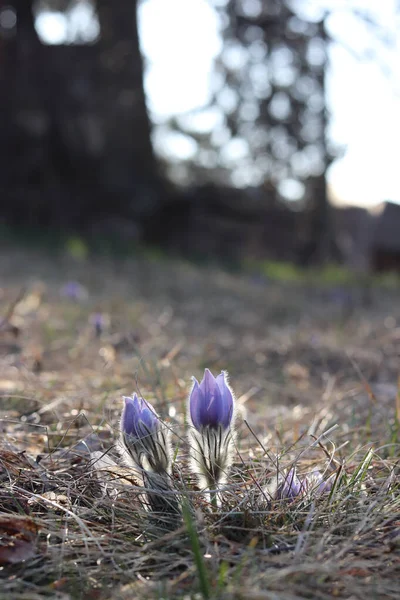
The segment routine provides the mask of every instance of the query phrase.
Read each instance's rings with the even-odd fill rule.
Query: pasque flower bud
[[[124,397],[124,408],[122,412],[121,423],[121,442],[124,453],[125,461],[136,467],[156,473],[170,473],[170,445],[168,432],[160,421],[158,416],[151,404],[134,394],[133,397]]]
[[[234,431],[235,405],[234,396],[227,382],[226,373],[223,372],[215,378],[209,370],[205,369],[204,376],[200,384],[194,377],[194,383],[189,397],[188,408],[189,421],[192,426],[190,432],[192,468],[194,472],[198,477],[201,484],[213,488],[226,479],[227,472],[231,464],[231,459],[234,442]]]
[[[126,463],[134,468],[146,491],[147,500],[146,505],[156,518],[158,525],[164,528],[173,528],[178,524],[180,517],[180,507],[171,476],[171,453],[169,432],[158,416],[151,404],[135,394],[131,397],[124,397],[124,406],[121,418],[120,451]]]

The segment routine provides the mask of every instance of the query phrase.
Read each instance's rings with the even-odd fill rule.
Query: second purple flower
[[[191,424],[190,433],[192,468],[202,486],[215,490],[219,484],[226,480],[227,473],[231,464],[234,439],[235,404],[233,393],[227,381],[227,377],[225,371],[216,377],[209,370],[205,368],[204,376],[200,384],[195,377],[189,398],[188,409],[188,416]]]
[[[212,374],[209,369],[205,369],[204,376],[200,385],[195,377],[189,401],[190,416],[194,427],[200,432],[206,427],[216,429],[219,427],[226,430],[230,426],[233,416],[234,402],[233,395],[227,383],[225,373],[223,372],[215,378]]]

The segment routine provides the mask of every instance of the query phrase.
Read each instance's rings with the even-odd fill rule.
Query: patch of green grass
[[[340,286],[346,288],[356,285],[365,285],[378,286],[388,289],[394,289],[399,287],[400,283],[400,277],[398,273],[394,272],[375,274],[368,274],[358,275],[345,267],[337,264],[328,264],[322,267],[303,268],[284,261],[254,260],[248,260],[246,259],[242,261],[242,271],[258,275],[264,276],[271,280],[283,283],[292,283],[325,286]]]

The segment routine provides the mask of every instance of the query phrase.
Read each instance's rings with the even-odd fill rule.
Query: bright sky
[[[371,38],[366,27],[361,26],[348,12],[349,0],[293,0],[296,8],[303,6],[308,15],[318,17],[322,6],[335,6],[335,14],[328,23],[330,32],[345,44],[331,49],[331,69],[327,78],[328,100],[332,117],[331,136],[335,142],[347,148],[345,156],[334,163],[329,174],[329,180],[336,195],[345,201],[362,205],[375,204],[387,199],[400,202],[400,63],[399,18],[395,18],[395,0],[352,0],[350,5],[371,10],[382,25],[392,33],[394,47],[392,52],[381,51],[379,55],[392,72],[392,77],[387,77],[375,62],[360,62],[343,47],[347,46],[360,53],[370,44]],[[155,122],[161,123],[165,118],[203,106],[209,97],[213,61],[220,51],[221,43],[218,20],[214,11],[206,0],[146,0],[140,7],[140,30],[142,47],[148,62],[145,83],[149,107]],[[59,14],[42,13],[37,26],[49,42],[56,43],[72,34]],[[182,159],[194,150],[186,138],[177,135],[160,141],[162,146]],[[88,31],[88,20],[82,34],[94,38],[98,33],[95,27]],[[199,126],[212,126],[213,114],[203,117],[206,122]],[[79,27],[82,16],[75,20],[75,27]],[[255,6],[261,0],[248,0]]]

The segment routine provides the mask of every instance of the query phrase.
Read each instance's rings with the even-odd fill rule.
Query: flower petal
[[[222,400],[221,405],[220,423],[224,429],[229,427],[232,419],[233,413],[233,396],[226,382],[226,376],[224,372],[220,372],[222,373],[216,377],[216,382],[221,393]]]
[[[204,398],[197,379],[193,377],[194,384],[190,394],[189,402],[190,414],[191,419],[194,426],[199,431],[201,427],[200,416],[200,408],[204,402]]]
[[[321,475],[321,481],[318,486],[317,491],[320,494],[326,493],[330,493],[332,490],[336,478],[336,474],[329,476],[327,480],[323,480]]]
[[[291,499],[295,498],[301,494],[304,490],[304,486],[300,480],[297,476],[295,467],[289,470],[289,471],[278,487],[276,494],[276,499]]]
[[[157,429],[158,423],[158,418],[155,413],[151,409],[148,405],[140,412],[140,421],[150,433]]]
[[[200,388],[201,388],[206,398],[214,393],[214,391],[217,386],[216,379],[208,368],[206,368],[204,372],[204,375],[202,380],[200,384]]]
[[[135,427],[136,417],[137,411],[136,411],[133,399],[129,397],[123,397],[124,401],[124,407],[122,412],[121,421],[121,429],[125,434],[130,435],[134,433]]]
[[[148,435],[148,431],[153,432],[158,428],[158,417],[152,406],[143,399],[134,394],[133,397],[124,397],[125,405],[122,412],[121,423],[121,430],[127,435],[133,436],[137,439]]]
[[[216,429],[220,424],[223,411],[222,396],[215,378],[212,374],[209,369],[205,369],[204,377],[200,385],[200,388],[203,394],[204,398],[199,411],[201,424],[203,427],[208,426]]]

